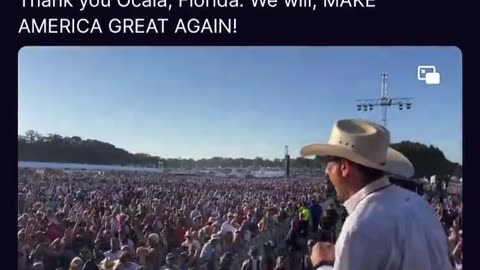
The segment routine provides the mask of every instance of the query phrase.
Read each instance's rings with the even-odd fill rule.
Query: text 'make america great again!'
[[[103,26],[98,19],[76,18],[23,18],[18,33],[33,34],[73,34],[78,33],[83,34],[104,33],[105,29],[109,32],[115,34],[162,34],[166,32],[167,24],[171,23],[168,18],[113,18],[109,20],[107,26]],[[108,8],[114,5],[123,8],[131,7],[136,8],[160,8],[170,11],[172,10],[172,2],[176,3],[178,8],[186,7],[195,8],[209,7],[218,8],[240,8],[244,6],[239,0],[22,0],[23,8],[77,8],[81,11],[88,11],[88,9],[101,7]],[[231,18],[223,19],[219,18],[199,19],[192,18],[188,19],[179,19],[171,24],[175,24],[174,33],[181,33],[202,34],[206,33],[217,34],[229,34],[237,32],[237,18]],[[375,0],[283,0],[286,7],[297,8],[309,8],[316,11],[316,2],[323,2],[323,7],[332,8],[339,8],[344,7],[353,8],[357,7],[364,8],[370,8],[375,7]],[[274,8],[278,6],[278,0],[250,0],[253,7],[264,8]]]

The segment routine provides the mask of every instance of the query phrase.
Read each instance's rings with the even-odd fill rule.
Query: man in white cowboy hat
[[[400,153],[390,147],[390,133],[384,127],[369,121],[348,119],[335,122],[328,144],[314,144],[306,146],[301,150],[302,156],[318,155],[326,157],[327,161],[326,171],[335,188],[338,198],[344,205],[349,215],[345,221],[338,239],[335,245],[321,242],[314,246],[311,257],[314,269],[357,270],[397,270],[404,269],[441,270],[452,269],[450,262],[446,235],[433,209],[423,198],[414,193],[390,183],[388,176],[411,178],[414,173],[413,165]]]

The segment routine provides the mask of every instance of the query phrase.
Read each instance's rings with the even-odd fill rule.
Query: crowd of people
[[[211,270],[312,270],[310,259],[311,248],[318,240],[334,242],[342,222],[347,217],[346,212],[334,199],[326,197],[327,183],[316,177],[304,177],[265,179],[245,179],[198,176],[173,176],[128,172],[84,172],[68,173],[61,171],[39,171],[23,169],[19,171],[18,194],[18,269],[23,270],[83,270],[140,270],[186,270],[190,269]],[[449,198],[444,205],[429,197],[432,204],[436,208],[448,234],[452,253],[452,261],[461,266],[462,250],[462,201]]]
[[[249,258],[245,258],[242,269],[255,269],[258,256],[266,250],[273,249],[278,244],[268,240],[261,248],[252,246],[252,241],[267,232],[274,233],[279,224],[291,223],[289,234],[289,248],[296,251],[303,250],[299,237],[307,237],[307,230],[320,222],[322,207],[317,203],[324,200],[325,186],[313,178],[279,179],[237,179],[194,176],[161,176],[157,174],[146,174],[117,172],[68,174],[63,172],[39,172],[31,170],[19,170],[18,239],[19,269],[122,269],[126,270],[143,269],[153,270],[166,269],[238,269],[232,264],[241,250],[248,250]],[[283,269],[290,258],[284,256],[274,263],[277,258],[265,261],[266,256],[262,256],[263,269]]]
[[[450,253],[450,260],[457,270],[462,270],[463,252],[463,208],[463,203],[461,194],[455,193],[455,194],[447,192],[447,187],[439,188],[437,187],[444,186],[440,183],[427,183],[422,189],[421,195],[428,201],[437,214],[440,222],[444,229],[448,237],[448,241]]]
[[[463,207],[463,203],[460,197],[454,196],[449,196],[444,202],[436,198],[430,198],[430,202],[432,206],[436,211],[448,237],[449,246],[451,253],[451,258],[452,262],[456,267],[458,269],[462,269],[463,251],[462,253],[463,245],[463,213],[462,211]]]

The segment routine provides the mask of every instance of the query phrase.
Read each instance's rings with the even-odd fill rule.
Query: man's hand
[[[322,262],[326,262],[328,261],[333,262],[335,259],[335,247],[332,243],[324,242],[317,242],[313,247],[311,256],[310,256],[312,263],[313,266],[316,266]]]

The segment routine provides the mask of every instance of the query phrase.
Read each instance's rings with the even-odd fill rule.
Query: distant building
[[[286,177],[286,174],[285,170],[280,169],[274,170],[270,169],[259,169],[261,170],[253,171],[251,172],[251,176],[252,176],[256,178],[271,178],[282,177]]]
[[[463,186],[462,182],[458,179],[455,179],[450,181],[447,189],[449,194],[458,195],[462,195],[463,191]]]
[[[42,169],[46,171],[51,170],[56,170],[63,171],[67,170],[78,171],[126,171],[147,172],[162,173],[164,168],[150,168],[129,166],[113,165],[86,164],[66,163],[42,162],[34,162],[18,161],[18,168],[22,168],[42,170]]]

